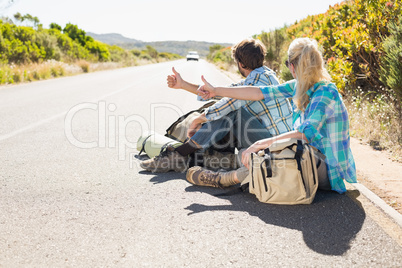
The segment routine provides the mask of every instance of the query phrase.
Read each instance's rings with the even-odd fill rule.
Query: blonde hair
[[[298,110],[304,111],[309,102],[309,98],[306,93],[314,84],[321,81],[325,81],[329,82],[331,79],[330,75],[324,67],[324,63],[321,52],[320,52],[316,41],[308,38],[296,38],[290,45],[288,51],[289,59],[289,63],[294,64],[297,82],[296,91],[293,100]]]

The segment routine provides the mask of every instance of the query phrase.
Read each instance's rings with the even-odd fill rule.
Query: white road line
[[[45,119],[39,121],[28,125],[24,127],[6,134],[0,136],[0,142],[1,142],[27,131],[34,129],[59,118],[65,117],[68,112],[69,111],[67,111],[55,115]],[[160,74],[155,74],[157,75],[149,76],[147,77],[146,81],[134,83],[122,88],[112,92],[104,95],[96,99],[89,101],[90,102],[97,102],[106,98],[120,93],[126,90],[136,86],[139,86],[146,83],[146,82],[155,77],[160,76]]]

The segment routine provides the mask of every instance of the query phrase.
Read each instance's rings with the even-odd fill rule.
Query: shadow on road
[[[341,255],[350,249],[350,243],[361,229],[366,216],[364,210],[360,208],[358,200],[351,200],[359,197],[359,193],[356,189],[356,193],[350,194],[351,198],[345,195],[341,195],[335,192],[318,191],[314,202],[310,205],[299,205],[291,206],[267,204],[259,202],[253,194],[240,194],[232,196],[219,197],[230,201],[232,205],[208,206],[194,203],[185,209],[192,211],[188,214],[190,215],[207,211],[243,211],[247,212],[252,216],[258,217],[265,223],[298,230],[302,231],[305,244],[316,252],[327,255]],[[219,190],[212,188],[194,186],[186,187],[186,192],[192,192],[199,191],[213,195],[219,193]]]
[[[152,173],[148,171],[143,170],[138,173],[144,175],[149,175],[153,176],[150,180],[151,183],[158,184],[163,183],[169,181],[180,179],[181,180],[186,180],[186,173],[178,173],[174,172],[162,173]]]

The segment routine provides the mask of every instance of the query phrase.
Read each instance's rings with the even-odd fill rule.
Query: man
[[[246,101],[227,98],[223,98],[212,106],[206,109],[204,113],[194,119],[189,129],[188,134],[189,140],[177,148],[169,147],[160,155],[140,163],[141,167],[149,171],[156,172],[167,172],[171,170],[178,172],[183,172],[187,170],[188,156],[192,153],[200,149],[205,149],[215,144],[232,130],[238,142],[238,149],[247,148],[256,141],[274,136],[290,131],[292,124],[292,111],[289,103],[287,99],[276,99],[268,102],[258,101]],[[264,45],[258,40],[252,39],[246,39],[232,47],[232,56],[237,64],[239,71],[246,79],[232,85],[233,87],[246,85],[261,86],[275,85],[279,84],[275,72],[263,65],[266,52]],[[179,73],[173,67],[173,75],[169,75],[167,81],[169,88],[183,89],[192,93],[197,94],[198,85],[190,83],[182,79]]]

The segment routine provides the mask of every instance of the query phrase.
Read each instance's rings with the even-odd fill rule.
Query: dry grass
[[[104,62],[92,63],[85,60],[77,60],[77,61],[68,63],[51,60],[45,62],[28,64],[16,65],[13,64],[9,65],[6,64],[0,65],[0,85],[13,84],[43,80],[53,78],[97,71],[107,70],[121,68],[131,66],[143,65],[152,63],[154,62],[144,59],[136,59],[134,60],[130,60],[119,62]]]
[[[358,89],[354,97],[348,97],[345,101],[349,114],[350,124],[350,132],[351,136],[358,138],[370,145],[377,150],[385,150],[389,152],[390,158],[394,161],[402,162],[402,122],[401,115],[396,108],[393,100],[387,100],[382,96],[373,97],[366,93],[363,93],[358,87]]]
[[[37,63],[32,64],[16,65],[5,65],[1,66],[0,77],[0,84],[12,84],[24,82],[31,82],[31,81],[48,79],[54,77],[65,76],[69,69],[67,64],[53,60],[51,60],[39,64]]]
[[[77,65],[81,68],[84,73],[88,73],[90,70],[90,63],[88,61],[84,60],[79,60],[76,62],[76,66]]]

